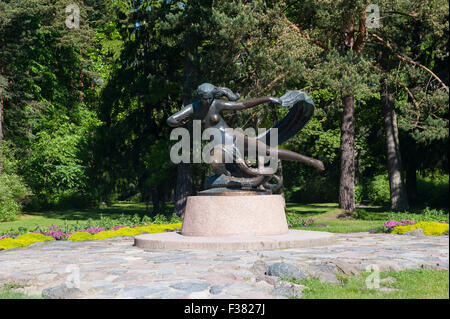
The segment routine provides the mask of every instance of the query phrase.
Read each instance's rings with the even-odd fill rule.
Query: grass
[[[309,227],[293,227],[294,229],[298,229],[333,232],[338,233],[364,232],[382,225],[386,219],[383,219],[384,215],[388,215],[382,207],[374,206],[363,209],[373,215],[379,215],[379,220],[369,220],[355,219],[349,220],[339,219],[338,216],[343,213],[343,210],[339,209],[338,204],[332,203],[322,203],[320,204],[311,204],[307,205],[291,204],[286,204],[286,209],[288,216],[288,220],[294,220],[301,217],[302,219],[316,217],[316,224],[324,224],[330,227],[327,228]]]
[[[442,270],[420,269],[418,270],[406,270],[395,272],[381,272],[379,278],[393,277],[397,280],[392,283],[380,283],[380,287],[384,287],[398,289],[398,291],[392,292],[382,292],[377,289],[370,289],[366,288],[366,278],[370,275],[366,271],[359,276],[351,276],[341,277],[342,284],[338,285],[322,282],[317,279],[305,280],[304,281],[292,280],[291,282],[304,285],[308,287],[308,289],[303,290],[303,299],[449,299],[449,270]]]
[[[373,206],[357,209],[356,212],[358,218],[348,220],[337,218],[343,212],[336,203],[305,204],[306,205],[287,203],[286,208],[288,222],[291,223],[299,218],[317,218],[316,224],[324,224],[328,226],[327,228],[320,227],[298,227],[293,223],[295,229],[301,229],[317,231],[324,231],[337,233],[366,232],[382,225],[388,218],[389,210],[380,206]],[[111,207],[94,209],[70,209],[41,212],[29,212],[25,213],[16,221],[0,223],[0,235],[8,231],[13,231],[17,230],[21,233],[34,230],[37,226],[42,227],[47,227],[53,225],[60,225],[65,221],[70,224],[74,224],[81,221],[94,220],[99,219],[100,215],[111,218],[118,218],[122,215],[154,216],[151,205],[147,211],[146,203],[124,202],[116,202]],[[167,204],[167,212],[171,212],[173,206]]]
[[[140,217],[153,215],[151,205],[147,211],[145,203],[116,202],[111,207],[94,209],[71,209],[40,212],[29,212],[25,213],[16,221],[0,223],[0,234],[13,230],[21,230],[21,232],[34,230],[37,226],[46,227],[53,225],[59,225],[66,221],[70,224],[74,224],[80,221],[85,221],[89,219],[98,219],[101,215],[111,218],[119,218],[121,214],[132,215],[136,214]],[[384,222],[377,221],[355,220],[343,220],[337,219],[337,215],[342,212],[335,203],[305,204],[286,204],[286,212],[293,218],[318,217],[317,223],[327,224],[330,228],[317,228],[313,227],[303,228],[296,227],[296,229],[302,229],[345,233],[348,232],[361,232],[378,226]],[[370,209],[378,209],[370,207]]]
[[[121,214],[132,215],[137,214],[140,218],[146,215],[150,216],[154,216],[151,205],[147,211],[145,203],[118,202],[107,208],[87,209],[70,209],[50,211],[40,212],[27,212],[22,214],[18,220],[9,222],[0,222],[0,234],[1,234],[12,229],[15,230],[23,229],[34,230],[37,226],[44,227],[55,225],[59,225],[66,221],[69,223],[74,224],[80,221],[86,221],[90,219],[99,219],[100,214],[106,217],[115,218],[119,218]]]
[[[41,296],[33,296],[27,295],[23,293],[15,291],[15,289],[21,288],[25,287],[23,285],[15,283],[7,283],[0,287],[0,299],[43,299],[43,297]]]

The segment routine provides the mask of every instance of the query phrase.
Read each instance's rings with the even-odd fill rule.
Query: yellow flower
[[[72,234],[71,234],[68,239],[69,240],[74,241],[78,241],[93,240],[93,235],[87,232],[77,232]]]
[[[28,246],[33,243],[38,242],[47,241],[51,241],[55,240],[53,237],[35,233],[28,233],[20,236],[14,239],[10,238],[7,238],[0,240],[0,249],[9,249]]]
[[[175,224],[154,224],[147,226],[136,227],[135,229],[139,230],[143,232],[150,233],[156,233],[163,232],[167,229],[172,230],[177,229],[182,227],[182,223],[177,223]]]
[[[143,233],[156,233],[163,232],[167,229],[171,230],[181,228],[183,223],[176,223],[174,224],[154,224],[147,226],[142,226],[133,228],[127,227],[120,228],[116,230],[104,231],[99,232],[93,235],[87,232],[76,232],[69,236],[68,240],[74,241],[97,240],[120,236],[139,235]],[[7,238],[0,240],[0,249],[8,249],[27,246],[34,242],[56,240],[52,237],[43,235],[41,234],[30,233],[19,236],[15,239]]]
[[[392,233],[397,234],[403,234],[412,230],[420,228],[422,229],[425,235],[442,235],[442,233],[450,231],[449,230],[449,224],[442,223],[436,222],[419,222],[417,223],[412,225],[402,226],[398,226],[393,229]]]
[[[116,229],[118,230],[104,231],[100,232],[94,235],[93,236],[93,240],[97,240],[102,239],[119,236],[124,236],[137,235],[141,234],[141,231],[132,228],[126,227],[122,227],[124,228]]]
[[[0,249],[10,249],[19,247],[23,247],[23,246],[19,241],[18,243],[15,239],[9,238],[5,238],[0,240]]]

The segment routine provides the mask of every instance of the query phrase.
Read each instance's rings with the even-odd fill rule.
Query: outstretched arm
[[[282,103],[280,99],[279,98],[269,97],[259,97],[261,98],[257,98],[240,102],[232,102],[217,100],[216,103],[218,102],[219,106],[222,110],[240,110],[250,108],[259,105],[263,103],[270,102],[278,104]]]
[[[167,120],[168,125],[174,127],[180,126],[185,124],[188,122],[189,118],[193,113],[193,108],[192,104],[186,105],[183,109],[169,117]]]

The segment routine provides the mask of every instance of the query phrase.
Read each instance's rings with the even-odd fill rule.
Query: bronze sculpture
[[[200,193],[201,195],[268,194],[281,187],[281,180],[273,171],[261,166],[254,168],[245,158],[249,149],[253,147],[264,150],[262,156],[276,158],[280,160],[291,160],[303,162],[323,171],[324,167],[321,161],[284,149],[280,149],[276,147],[298,133],[309,121],[312,117],[314,112],[314,103],[303,91],[289,91],[280,98],[270,97],[263,97],[237,102],[240,96],[234,93],[229,88],[217,87],[208,83],[203,83],[198,87],[197,92],[202,99],[186,106],[181,110],[169,117],[167,121],[169,125],[174,127],[186,124],[190,120],[201,120],[202,129],[215,128],[219,130],[222,140],[216,142],[220,147],[214,151],[213,159],[211,166],[214,176],[208,178],[205,183],[206,190]],[[257,137],[252,137],[235,133],[232,137],[227,135],[228,126],[221,115],[221,111],[235,111],[250,108],[268,102],[291,108],[287,115],[273,127]],[[274,129],[278,130],[278,142],[270,144],[270,135]],[[231,138],[234,142],[233,149],[226,149],[224,140]],[[227,163],[223,160],[227,152],[232,154],[234,163]],[[245,148],[240,152],[236,147],[241,142]],[[225,96],[229,101],[219,99]],[[270,183],[273,178],[276,182],[274,184]]]

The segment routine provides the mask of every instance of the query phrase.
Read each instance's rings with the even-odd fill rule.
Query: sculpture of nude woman
[[[314,108],[312,101],[307,95],[300,91],[290,91],[280,98],[270,97],[263,97],[237,102],[240,94],[234,94],[229,88],[217,87],[207,82],[198,87],[197,92],[200,96],[200,100],[186,106],[181,110],[169,117],[167,121],[170,126],[180,126],[185,124],[190,120],[201,120],[202,129],[213,128],[218,129],[223,141],[216,141],[218,145],[224,145],[226,140],[233,140],[235,144],[244,146],[243,154],[238,152],[234,154],[236,162],[231,165],[225,163],[224,158],[227,150],[223,148],[221,153],[215,150],[211,164],[212,171],[216,175],[206,180],[206,188],[247,189],[263,188],[273,190],[281,187],[280,181],[273,170],[265,167],[252,168],[244,158],[249,149],[263,150],[264,154],[257,155],[276,158],[280,160],[292,160],[306,163],[320,170],[324,169],[323,162],[285,149],[279,149],[275,146],[267,144],[261,141],[263,137],[267,139],[270,134],[269,129],[264,136],[252,137],[233,131],[233,136],[227,136],[230,131],[220,112],[225,111],[236,111],[250,108],[268,102],[285,106],[290,104],[295,106],[287,116],[271,129],[277,129],[279,133],[277,145],[294,135],[305,126],[312,116]],[[277,185],[267,183],[273,178],[277,180]],[[223,96],[227,97],[228,101],[219,99]]]

